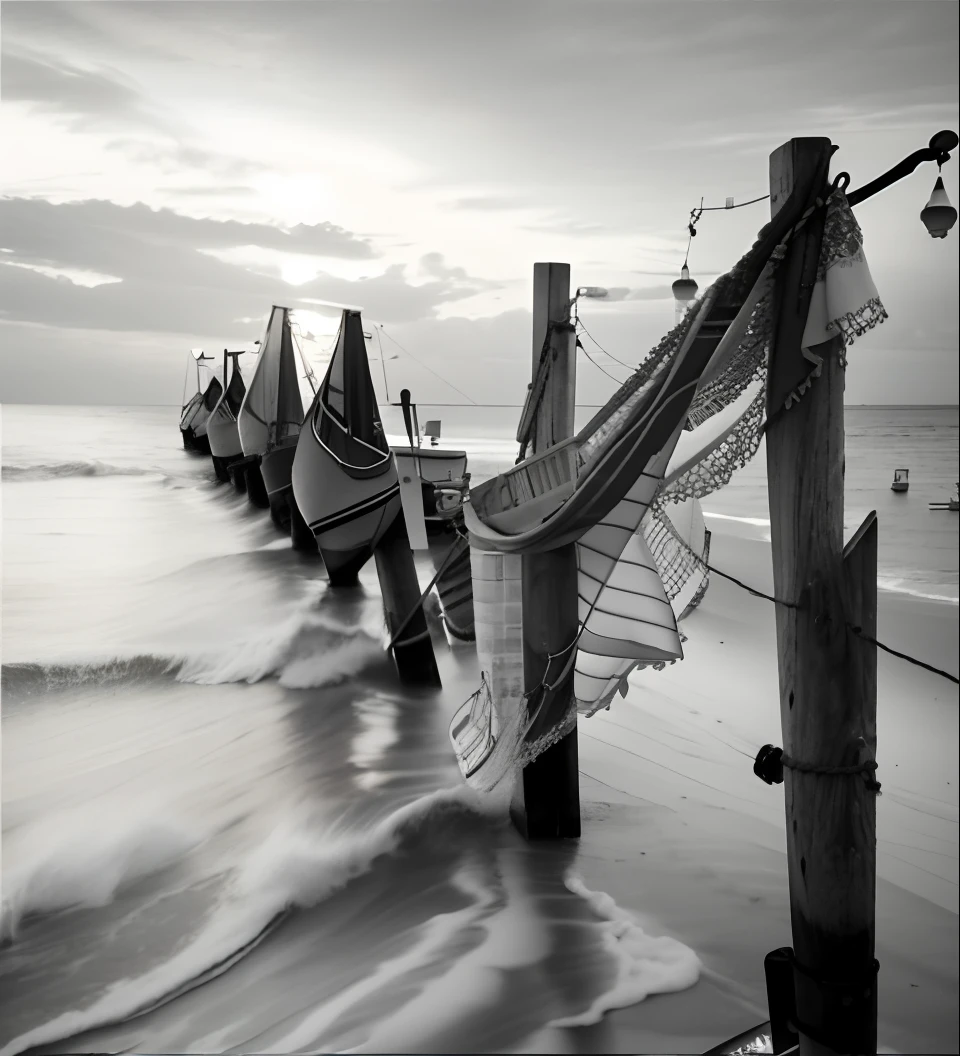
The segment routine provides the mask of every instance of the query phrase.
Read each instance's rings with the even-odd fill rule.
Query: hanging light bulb
[[[690,278],[687,263],[682,266],[680,278],[671,285],[675,300],[675,320],[679,323],[685,315],[689,302],[694,299],[698,289],[697,283]]]
[[[955,225],[957,218],[957,211],[950,202],[945,189],[942,177],[938,177],[930,199],[921,212],[920,217],[932,238],[946,238],[948,231]]]

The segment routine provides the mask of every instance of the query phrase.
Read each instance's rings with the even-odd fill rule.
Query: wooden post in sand
[[[524,684],[529,709],[558,707],[560,700],[573,703],[573,666],[570,648],[578,631],[577,544],[571,543],[547,552],[522,555],[522,605]],[[534,455],[574,434],[576,350],[575,334],[570,326],[570,269],[568,264],[538,263],[534,267],[533,344],[533,379],[537,376],[545,340],[550,326],[548,356],[553,358],[531,440]],[[517,782],[510,813],[517,828],[528,839],[580,838],[578,747],[576,727],[524,769]],[[554,688],[538,689],[544,681]]]
[[[850,626],[876,638],[876,516],[870,515],[845,550],[843,546],[844,451],[842,347],[834,340],[816,348],[823,356],[822,372],[801,399],[783,414],[771,407],[766,446],[775,596],[800,606],[776,605],[788,866],[793,944],[795,1019],[802,1054],[876,1054],[877,986],[875,962],[876,796],[867,786],[872,774],[824,772],[876,760],[876,648],[852,634]],[[778,273],[776,334],[772,360],[798,352],[817,259],[811,221],[792,243]],[[795,188],[825,198],[827,188],[814,186],[816,172],[832,149],[829,139],[791,139],[770,155],[771,211],[775,215]]]

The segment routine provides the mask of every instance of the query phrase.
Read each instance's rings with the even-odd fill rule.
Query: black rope
[[[691,550],[694,557],[709,571],[736,584],[752,595],[784,607],[797,610],[801,608],[799,604],[774,597],[749,586],[736,578],[715,568],[700,558]]]
[[[954,684],[960,684],[958,677],[945,670],[936,667],[893,648],[864,633],[861,628],[848,622],[845,627],[856,636],[874,646],[890,654],[947,679]],[[739,586],[752,595],[790,609],[800,610],[801,606],[796,603],[780,599],[753,588],[732,576],[717,569],[705,561],[684,543],[684,544],[695,560],[710,572],[728,580]]]
[[[852,633],[859,638],[890,654],[907,661],[915,665],[947,679],[955,684],[960,684],[958,677],[946,671],[933,666],[892,648],[880,642],[874,638],[864,633],[861,628],[848,623],[847,628]]]
[[[593,358],[589,352],[583,345],[578,338],[576,342],[577,347],[581,349],[589,361],[606,376],[617,383],[617,384],[622,386],[623,382],[604,368],[598,363]]]

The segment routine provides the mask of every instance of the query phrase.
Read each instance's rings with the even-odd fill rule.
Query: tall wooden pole
[[[522,591],[524,684],[529,708],[558,709],[573,703],[573,664],[564,672],[578,628],[577,560],[575,542],[550,551],[522,555]],[[549,324],[562,324],[550,333],[548,355],[553,359],[532,438],[534,455],[574,434],[576,359],[575,334],[569,330],[570,269],[568,264],[538,263],[534,267],[533,344],[533,378],[537,373]],[[516,826],[527,839],[580,838],[578,747],[576,727],[524,769],[517,782],[510,812]],[[542,682],[548,682],[553,688],[543,691]]]
[[[877,1009],[874,965],[876,849],[876,800],[863,775],[823,772],[876,759],[876,658],[874,648],[851,634],[850,624],[876,637],[876,517],[872,514],[844,552],[843,541],[844,437],[843,410],[844,373],[836,341],[817,348],[824,357],[822,372],[798,403],[772,419],[766,442],[775,595],[800,607],[776,606],[781,714],[785,758],[784,785],[797,1024],[803,1056],[837,1053],[875,1054]],[[810,295],[810,253],[817,249],[800,234],[789,250],[778,275],[778,313],[773,359],[798,353],[806,314],[801,302]],[[770,156],[771,209],[774,216],[796,186],[818,193],[813,176],[831,150],[829,139],[793,139]]]

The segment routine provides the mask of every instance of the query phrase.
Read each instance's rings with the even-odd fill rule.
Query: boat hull
[[[207,435],[212,456],[224,460],[236,461],[243,457],[243,453],[237,423],[235,419],[224,421],[209,422],[207,426]]]
[[[909,487],[908,483],[899,482],[895,482],[891,484],[891,491],[898,493],[903,493],[908,491]]]
[[[400,511],[399,483],[395,463],[392,458],[378,476],[352,477],[319,442],[311,425],[305,425],[300,434],[293,462],[291,478],[294,499],[305,521],[315,536],[332,585],[356,584],[358,571],[372,555],[374,548]]]

